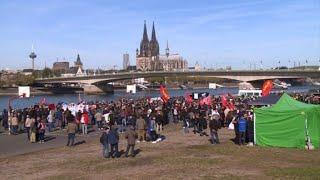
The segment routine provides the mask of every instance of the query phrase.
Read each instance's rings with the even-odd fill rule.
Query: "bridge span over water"
[[[207,70],[203,71],[173,71],[169,72],[165,71],[141,72],[131,72],[117,73],[113,73],[94,75],[81,76],[63,77],[57,77],[36,79],[36,83],[46,84],[55,83],[75,83],[96,85],[97,84],[113,82],[123,80],[134,79],[139,78],[162,77],[211,77],[227,79],[236,80],[242,82],[251,82],[260,80],[273,79],[286,79],[309,78],[320,78],[320,71],[316,70],[252,70],[229,70],[231,71],[223,70]]]

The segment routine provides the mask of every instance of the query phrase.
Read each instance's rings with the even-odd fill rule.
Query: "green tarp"
[[[301,148],[305,148],[306,143],[307,131],[308,133],[312,144],[315,148],[319,148],[320,136],[320,106],[318,105],[306,104],[293,99],[288,94],[283,94],[279,100],[276,104],[270,107],[258,108],[254,109],[255,117],[255,144],[262,146],[289,147]]]

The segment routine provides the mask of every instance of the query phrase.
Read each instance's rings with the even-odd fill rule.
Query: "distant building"
[[[136,66],[133,66],[131,65],[127,67],[127,70],[132,71],[136,71],[137,70]]]
[[[128,70],[126,69],[130,66],[129,55],[130,54],[126,53],[124,54],[123,55],[123,69],[126,70]]]
[[[159,58],[160,63],[162,66],[164,71],[171,71],[180,70],[184,70],[188,69],[188,63],[187,61],[183,59],[183,57],[176,53],[177,54],[170,54],[170,52],[168,43],[167,41],[166,54],[164,55],[160,55]]]
[[[72,74],[76,75],[79,71],[84,72],[83,64],[80,58],[80,56],[78,53],[77,56],[76,61],[74,61],[74,65],[70,67],[70,63],[69,62],[64,60],[65,61],[58,61],[53,63],[52,71],[55,71],[53,72],[69,76]]]
[[[22,72],[22,74],[27,75],[32,75],[34,70],[32,69],[23,69]]]
[[[69,66],[69,62],[63,61],[65,62],[61,62],[57,61],[58,62],[54,62],[53,65],[52,70],[55,72],[67,73],[68,72],[70,68]]]
[[[198,62],[196,62],[195,67],[194,66],[195,71],[199,71],[203,69],[202,68]]]
[[[155,71],[164,70],[168,71],[175,70],[182,70],[187,69],[188,65],[187,61],[182,58],[179,54],[170,54],[169,50],[168,43],[167,44],[166,52],[165,55],[160,55],[159,50],[159,44],[157,40],[156,35],[155,28],[153,22],[151,39],[149,42],[148,33],[147,35],[146,21],[144,24],[143,37],[140,43],[140,51],[138,48],[136,51],[136,66],[137,70],[148,71]]]

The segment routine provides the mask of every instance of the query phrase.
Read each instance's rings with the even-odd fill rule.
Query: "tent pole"
[[[254,120],[253,118],[254,122],[254,144],[256,144],[256,115],[254,112]]]

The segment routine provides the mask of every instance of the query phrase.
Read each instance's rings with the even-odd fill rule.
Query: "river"
[[[159,91],[154,90],[146,91],[139,91],[135,94],[129,94],[122,90],[118,90],[113,93],[115,94],[96,95],[74,94],[66,94],[44,95],[33,96],[29,98],[16,99],[11,102],[12,108],[22,108],[30,106],[38,103],[44,98],[46,99],[46,103],[55,103],[62,102],[69,103],[73,102],[75,103],[79,102],[79,99],[86,101],[109,101],[116,100],[123,97],[128,98],[136,99],[142,97],[159,97]],[[200,89],[186,90],[168,89],[170,96],[183,96],[186,91],[193,92],[208,92],[213,95],[222,95],[227,93],[236,94],[238,93],[238,88],[234,88],[222,87],[224,88],[212,89],[206,89],[208,88]],[[299,93],[308,92],[308,90],[318,88],[320,87],[310,86],[297,86],[295,87],[290,87],[284,92],[294,92]],[[0,109],[7,108],[9,100],[11,96],[0,96]]]

